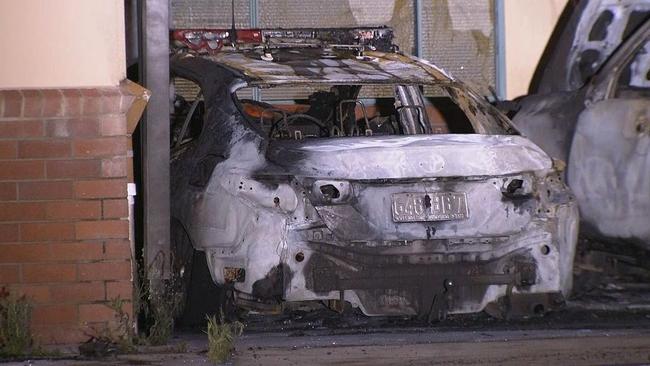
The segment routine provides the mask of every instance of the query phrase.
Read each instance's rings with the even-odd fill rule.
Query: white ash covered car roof
[[[343,52],[304,48],[296,49],[273,50],[272,60],[264,60],[263,50],[253,50],[241,52],[223,52],[212,55],[199,56],[228,67],[241,74],[247,81],[250,86],[269,87],[276,85],[325,84],[351,85],[374,84],[401,84],[436,85],[455,82],[452,78],[439,68],[424,61],[398,53],[389,53],[374,51],[365,52],[362,56],[355,56],[350,52]]]

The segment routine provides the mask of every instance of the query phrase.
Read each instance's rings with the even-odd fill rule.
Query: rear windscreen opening
[[[411,90],[411,98],[400,92],[398,86],[384,85],[338,85],[294,89],[283,87],[280,94],[276,88],[271,94],[274,98],[263,98],[267,89],[242,88],[236,92],[235,96],[242,111],[251,123],[255,124],[269,139],[295,139],[325,137],[383,135],[400,135],[409,134],[407,119],[411,118],[417,132],[438,134],[451,133],[474,133],[467,116],[449,97],[422,97],[417,87]],[[252,99],[255,94],[260,100]],[[287,99],[279,99],[282,94]]]

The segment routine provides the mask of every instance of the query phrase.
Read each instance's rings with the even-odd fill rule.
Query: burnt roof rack
[[[176,29],[171,31],[171,46],[173,52],[194,52],[200,54],[213,54],[223,51],[233,51],[258,48],[268,49],[287,48],[340,48],[357,50],[361,53],[365,50],[388,52],[396,52],[398,48],[393,43],[393,30],[388,27],[333,28],[255,29],[237,29],[235,37],[231,37],[232,30],[226,29]]]

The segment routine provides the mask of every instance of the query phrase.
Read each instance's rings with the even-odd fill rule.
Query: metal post
[[[258,0],[249,0],[249,24],[250,28],[256,28],[259,26],[258,23],[258,19],[259,15],[258,10],[259,3]]]
[[[170,278],[170,201],[169,176],[170,152],[169,148],[170,134],[170,104],[169,97],[170,89],[169,66],[169,0],[142,0],[141,5],[142,24],[141,29],[141,72],[143,85],[152,92],[141,127],[142,173],[144,212],[143,216],[144,250],[145,267],[152,289],[158,287],[162,280]]]
[[[249,0],[249,22],[250,28],[258,28],[259,26],[258,22],[259,14],[258,10],[259,2],[258,0]],[[259,88],[255,87],[252,91],[252,99],[257,101],[261,101],[261,93]]]
[[[495,0],[495,40],[496,44],[495,61],[496,65],[495,72],[497,98],[500,100],[505,100],[507,96],[506,93],[506,71],[505,48],[505,28],[504,5],[504,0]]]
[[[414,7],[415,27],[414,31],[415,45],[415,56],[419,57],[423,57],[422,52],[423,54],[423,48],[422,25],[422,0],[415,0]]]

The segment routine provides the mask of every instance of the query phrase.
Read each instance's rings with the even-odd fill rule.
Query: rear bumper
[[[227,250],[208,248],[208,259],[215,281],[219,283],[232,282],[233,287],[246,298],[278,301],[345,300],[369,315],[416,315],[427,317],[450,313],[471,313],[489,309],[491,313],[510,311],[536,312],[557,306],[571,290],[573,261],[578,233],[578,212],[576,203],[566,186],[554,175],[536,178],[534,195],[528,197],[530,208],[520,201],[494,200],[502,192],[492,181],[498,177],[481,183],[474,181],[466,183],[475,187],[466,189],[456,184],[470,196],[481,197],[490,202],[495,213],[482,217],[476,208],[470,214],[477,222],[447,221],[431,237],[425,232],[430,223],[400,224],[369,219],[366,230],[349,224],[350,218],[338,216],[327,224],[323,214],[305,196],[288,215],[277,210],[265,215],[263,210],[247,218],[247,228],[234,243],[244,243]],[[334,221],[348,226],[342,231],[330,230]],[[240,276],[228,277],[233,268],[241,268]],[[298,191],[309,189],[298,184],[294,185]],[[360,196],[350,202],[361,203]],[[414,230],[415,225],[421,225],[420,229]]]
[[[284,284],[285,300],[343,299],[359,307],[366,315],[416,315],[427,317],[450,313],[469,313],[482,311],[489,306],[492,311],[534,312],[551,309],[560,304],[569,291],[572,261],[562,260],[566,256],[573,257],[577,225],[571,229],[563,227],[569,221],[577,221],[577,211],[571,204],[551,223],[542,224],[516,235],[497,238],[465,239],[463,244],[446,240],[425,240],[406,242],[399,248],[341,248],[330,245],[297,243],[289,246],[289,252],[294,253],[285,270],[289,274]],[[508,308],[509,304],[518,304],[519,308]],[[517,299],[504,302],[502,298]],[[305,258],[301,263],[295,258]],[[489,250],[479,249],[488,246]],[[566,223],[559,225],[561,219]]]
[[[344,231],[333,232],[323,227],[290,230],[286,237],[287,253],[284,270],[283,298],[290,301],[336,299],[342,299],[359,307],[366,315],[416,315],[430,317],[434,314],[479,312],[488,308],[492,314],[507,312],[512,314],[531,313],[548,310],[558,306],[571,290],[573,261],[578,233],[578,212],[576,203],[566,186],[554,175],[537,178],[530,211],[521,201],[498,208],[507,211],[518,205],[526,220],[512,212],[500,222],[496,213],[482,225],[474,226],[474,235],[453,235],[452,226],[457,233],[468,233],[460,221],[447,221],[432,238],[413,238],[412,226],[394,224],[396,232],[384,231],[384,236],[393,236],[400,232],[405,240],[340,240],[341,236],[347,234],[360,238],[364,236],[373,237],[372,233]],[[492,228],[501,226],[502,235],[494,235]],[[380,224],[376,221],[366,225],[377,229]],[[495,190],[490,181],[481,185]],[[526,222],[522,227],[504,225]],[[478,188],[469,188],[468,192],[483,192]],[[482,194],[489,203],[488,192]],[[421,232],[428,225],[436,223],[424,223]]]

